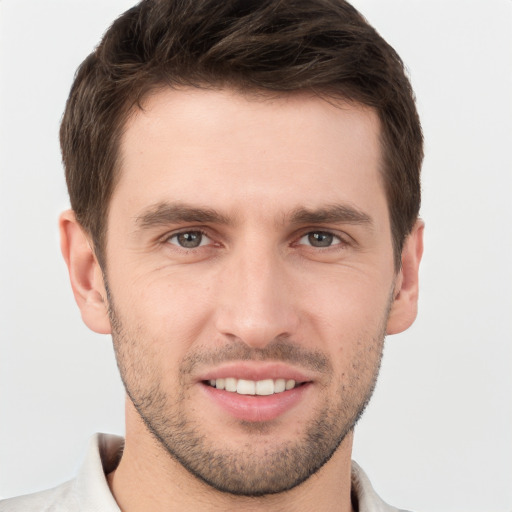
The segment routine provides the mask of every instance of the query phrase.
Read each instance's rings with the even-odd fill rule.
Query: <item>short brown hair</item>
[[[105,34],[100,44],[79,67],[67,103],[60,131],[61,146],[71,204],[79,222],[92,237],[100,264],[104,264],[104,249],[109,202],[120,170],[118,151],[125,121],[132,109],[138,106],[149,91],[161,86],[230,87],[240,90],[258,90],[284,94],[291,91],[310,91],[324,97],[335,97],[373,107],[380,117],[383,154],[383,174],[390,217],[396,267],[400,266],[403,241],[410,232],[418,216],[420,204],[420,172],[423,155],[423,138],[412,89],[399,56],[351,5],[341,0],[143,0],[118,18]]]

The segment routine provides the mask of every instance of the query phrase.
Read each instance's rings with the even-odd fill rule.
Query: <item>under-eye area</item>
[[[217,389],[239,394],[243,395],[266,396],[285,392],[296,388],[305,385],[307,382],[297,382],[292,379],[267,379],[256,381],[244,379],[230,378],[229,377],[203,381],[204,384]]]

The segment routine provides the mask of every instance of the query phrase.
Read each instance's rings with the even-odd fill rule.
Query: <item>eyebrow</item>
[[[139,215],[135,218],[135,222],[138,228],[143,229],[176,223],[187,222],[226,224],[231,224],[230,220],[225,216],[213,209],[188,206],[182,203],[173,203],[161,202],[147,208]]]
[[[292,224],[309,224],[336,223],[363,225],[373,226],[372,218],[367,214],[357,208],[347,205],[332,205],[323,208],[311,210],[306,208],[298,208],[293,211],[290,216]]]
[[[229,218],[214,209],[191,206],[180,202],[175,203],[161,202],[147,208],[139,215],[135,219],[136,226],[140,229],[144,229],[178,223],[208,223],[229,225],[233,223]],[[338,223],[374,226],[370,216],[354,207],[347,205],[332,205],[317,209],[296,208],[288,216],[290,224],[309,224]]]

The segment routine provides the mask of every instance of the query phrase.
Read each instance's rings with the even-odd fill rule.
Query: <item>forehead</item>
[[[251,203],[264,204],[276,212],[305,207],[317,208],[325,204],[360,202],[359,207],[370,206],[377,200],[385,202],[380,170],[381,159],[380,128],[377,115],[372,109],[343,101],[329,102],[311,94],[301,93],[269,96],[240,94],[231,90],[163,89],[149,96],[141,109],[135,110],[126,124],[120,147],[121,174],[113,197],[122,196],[126,204],[136,208],[171,200],[197,203],[201,206],[225,210],[231,208],[243,213]]]

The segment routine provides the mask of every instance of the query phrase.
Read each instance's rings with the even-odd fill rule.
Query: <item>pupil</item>
[[[309,234],[308,239],[312,246],[319,247],[328,247],[332,245],[333,239],[333,235],[325,232],[314,232]]]
[[[194,248],[199,246],[201,242],[202,236],[201,232],[186,232],[178,235],[178,241],[181,246],[185,248]]]

